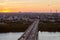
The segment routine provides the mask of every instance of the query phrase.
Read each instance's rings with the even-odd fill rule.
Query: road
[[[38,19],[34,21],[25,32],[18,40],[38,40],[38,26],[39,20]]]

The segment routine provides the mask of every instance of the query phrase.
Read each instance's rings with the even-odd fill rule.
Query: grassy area
[[[23,20],[14,22],[10,21],[6,21],[6,22],[2,24],[0,22],[0,32],[22,32],[26,30],[32,22]]]
[[[40,21],[39,24],[39,30],[42,31],[54,32],[58,32],[56,31],[60,32],[60,22],[57,21],[55,22],[44,21]]]

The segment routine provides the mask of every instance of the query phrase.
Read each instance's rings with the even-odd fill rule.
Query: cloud
[[[0,3],[4,3],[6,1],[4,0],[0,0]]]
[[[29,3],[30,5],[30,3],[35,4],[35,3],[40,4],[52,4],[50,5],[55,4],[60,4],[60,0],[0,0],[0,3],[23,3],[21,4],[25,3]]]
[[[4,5],[8,4],[8,0],[0,0],[0,5]]]

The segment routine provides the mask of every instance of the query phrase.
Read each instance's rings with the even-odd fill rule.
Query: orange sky
[[[25,12],[50,12],[51,9],[53,13],[54,12],[57,10],[59,13],[60,11],[60,0],[0,0],[0,12],[20,12],[18,11]]]

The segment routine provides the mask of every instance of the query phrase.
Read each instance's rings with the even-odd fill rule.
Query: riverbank
[[[39,26],[38,26],[40,31],[44,31],[51,32],[60,32],[60,21],[53,22],[47,21],[41,21],[39,22]]]
[[[23,20],[19,21],[14,21],[16,22],[8,21],[6,22],[1,24],[0,22],[0,33],[9,32],[23,32],[30,26],[32,22],[28,21]]]

